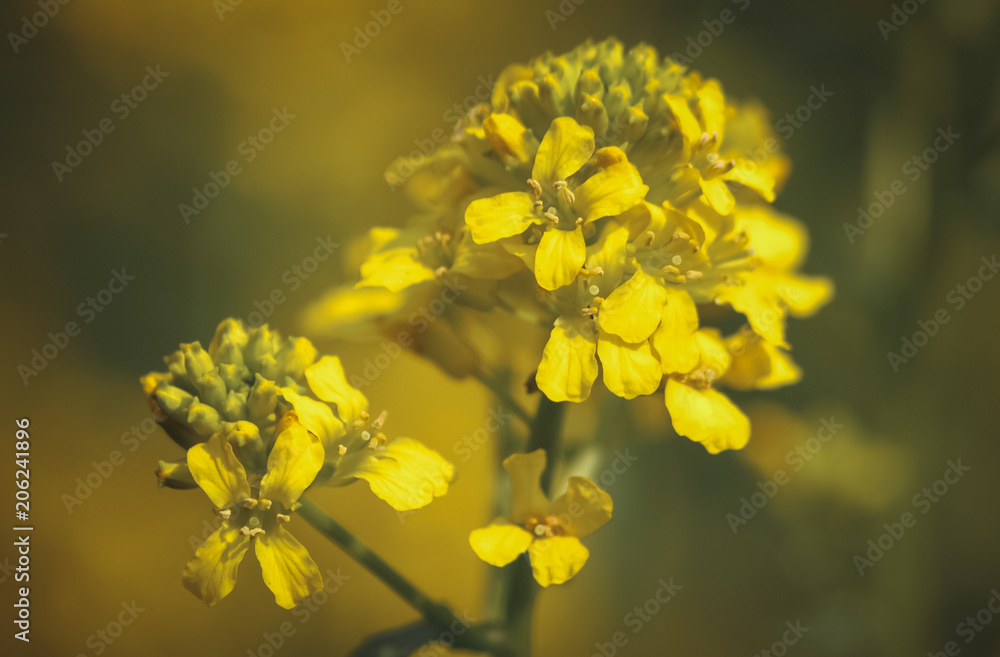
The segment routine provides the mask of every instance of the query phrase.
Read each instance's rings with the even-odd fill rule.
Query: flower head
[[[282,427],[268,458],[266,472],[263,477],[247,472],[230,443],[221,433],[214,434],[207,442],[198,444],[187,450],[187,464],[194,479],[216,507],[222,525],[205,542],[184,569],[182,580],[186,588],[212,607],[229,594],[235,585],[239,565],[252,543],[260,564],[265,583],[274,594],[277,604],[287,609],[322,588],[322,576],[307,550],[283,526],[290,521],[298,498],[313,481],[323,464],[324,450],[318,439],[303,427],[292,412],[282,418]]]
[[[253,476],[264,476],[285,421],[293,417],[317,442],[321,449],[321,468],[308,482],[337,486],[364,479],[376,495],[398,510],[418,509],[445,493],[454,476],[454,467],[434,451],[409,438],[391,438],[383,432],[387,413],[371,418],[365,394],[349,384],[340,360],[334,356],[321,356],[306,338],[283,338],[265,326],[248,329],[238,320],[228,319],[221,323],[207,352],[198,342],[181,345],[181,349],[165,359],[170,371],[150,374],[141,379],[151,403],[163,411],[163,426],[174,440],[187,450],[219,436],[229,444],[241,466]],[[177,488],[185,486],[185,472],[163,464],[158,474],[161,484]]]
[[[535,580],[544,587],[568,581],[582,568],[590,554],[580,540],[597,530],[611,519],[613,503],[609,495],[586,477],[570,477],[567,492],[550,502],[538,483],[546,465],[546,453],[540,449],[530,453],[512,455],[502,462],[511,477],[512,499],[510,517],[497,519],[490,526],[471,531],[470,543],[477,556],[491,565],[501,567],[513,562],[521,553],[528,552]]]

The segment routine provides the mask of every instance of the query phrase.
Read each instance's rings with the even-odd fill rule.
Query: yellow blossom
[[[298,499],[323,466],[323,447],[290,413],[282,422],[282,428],[268,457],[266,474],[262,477],[251,473],[251,478],[222,433],[215,434],[206,442],[188,449],[187,463],[193,478],[217,508],[222,525],[205,542],[185,568],[182,579],[186,588],[212,607],[229,594],[235,585],[238,566],[252,543],[261,566],[263,578],[279,606],[290,609],[301,600],[322,588],[322,576],[306,549],[282,526],[289,521]]]
[[[528,184],[532,192],[509,192],[473,201],[466,211],[465,218],[475,242],[483,244],[520,235],[532,227],[541,225],[543,229],[537,237],[537,249],[534,255],[534,271],[539,285],[551,291],[574,281],[587,256],[583,226],[603,217],[617,215],[640,202],[648,190],[635,169],[618,149],[599,153],[595,159],[595,173],[579,183],[568,179],[582,169],[595,153],[593,130],[568,117],[554,119],[538,147]]]
[[[571,477],[566,493],[550,502],[540,487],[539,480],[546,466],[546,453],[540,449],[530,453],[512,455],[502,462],[510,476],[512,499],[510,517],[497,519],[489,526],[472,531],[469,538],[471,546],[479,558],[497,567],[508,565],[524,552],[528,552],[535,580],[543,587],[568,581],[582,568],[590,554],[580,540],[600,528],[611,519],[613,505],[610,496],[592,481],[584,477]]]

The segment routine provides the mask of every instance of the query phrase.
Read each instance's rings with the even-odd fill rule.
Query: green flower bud
[[[214,368],[214,364],[210,355],[204,351],[199,342],[187,344],[182,344],[181,348],[184,355],[184,364],[186,369],[187,375],[190,380],[195,381]]]
[[[250,420],[255,422],[263,419],[274,413],[276,408],[278,387],[274,382],[263,378],[260,374],[257,374],[255,383],[249,394],[247,404],[247,412]]]
[[[201,400],[208,405],[220,408],[226,402],[226,386],[219,374],[217,369],[214,367],[195,380],[194,384]]]
[[[221,431],[221,422],[219,412],[214,408],[197,400],[197,397],[194,402],[190,405],[187,421],[197,433],[206,438],[217,432]]]
[[[186,460],[170,461],[159,460],[158,464],[158,468],[156,472],[158,488],[166,487],[176,489],[190,489],[197,488],[197,484],[194,479],[186,463]]]

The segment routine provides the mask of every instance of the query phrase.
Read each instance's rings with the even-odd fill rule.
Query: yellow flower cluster
[[[717,388],[722,384],[738,389],[771,388],[796,382],[800,376],[785,339],[785,316],[810,316],[832,297],[832,283],[797,273],[808,247],[808,234],[798,222],[770,206],[789,169],[761,107],[728,102],[718,81],[705,79],[643,44],[627,51],[614,39],[508,67],[499,78],[490,103],[474,109],[457,128],[452,140],[418,163],[400,159],[386,174],[390,184],[404,188],[419,210],[406,229],[376,228],[369,235],[370,248],[355,289],[339,289],[308,311],[307,323],[313,330],[343,337],[377,320],[383,328],[447,285],[464,290],[457,303],[481,310],[501,308],[523,317],[537,317],[552,329],[537,366],[536,386],[553,401],[586,400],[599,373],[610,392],[628,399],[662,390],[675,430],[715,452],[744,446],[750,433],[747,417]],[[748,324],[731,336],[705,325],[707,320],[725,326],[727,310],[744,315]]]
[[[399,511],[420,508],[445,493],[454,477],[454,467],[434,451],[409,438],[388,438],[382,431],[386,414],[370,419],[366,396],[348,384],[338,357],[320,356],[307,338],[283,338],[265,326],[249,330],[238,320],[228,319],[220,323],[207,351],[197,342],[186,344],[165,359],[169,371],[151,373],[142,378],[143,387],[165,430],[187,452],[184,460],[160,463],[160,484],[176,488],[200,487],[217,508],[219,529],[201,546],[183,573],[184,585],[211,606],[222,600],[235,586],[237,568],[252,542],[266,582],[281,607],[290,608],[322,586],[322,577],[305,548],[284,529],[304,490],[313,485],[343,486],[363,478],[374,493]]]

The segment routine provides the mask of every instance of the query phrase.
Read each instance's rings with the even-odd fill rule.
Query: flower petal
[[[619,162],[597,172],[575,190],[576,200],[573,206],[588,223],[606,216],[616,216],[641,203],[649,189],[643,182],[639,173],[635,166],[627,162]]]
[[[316,564],[309,554],[306,548],[281,526],[279,525],[256,538],[255,552],[261,566],[262,574],[265,583],[275,596],[276,603],[286,609],[291,609],[300,601],[323,588],[323,580]]]
[[[550,183],[560,180],[564,180],[576,172],[591,158],[595,150],[594,131],[589,127],[579,125],[573,118],[560,117],[553,120],[544,136],[537,152],[532,172],[532,178],[542,183]]]
[[[711,388],[700,390],[673,379],[667,381],[665,396],[665,403],[671,417],[673,428],[677,433],[703,445],[709,452],[715,454],[727,449],[740,449],[749,441],[750,427],[748,418],[726,396]]]
[[[676,287],[667,286],[667,299],[663,309],[660,325],[652,336],[652,343],[660,358],[663,373],[686,373],[698,365],[699,351],[694,336],[698,328],[698,318],[697,309],[689,293]]]
[[[702,191],[711,207],[717,212],[722,215],[729,215],[733,210],[735,206],[735,198],[727,185],[723,177],[706,178],[702,177],[699,183]]]
[[[317,436],[325,449],[336,449],[335,440],[346,433],[344,423],[335,416],[331,407],[327,404],[297,393],[292,388],[279,388],[281,396],[292,406],[298,416],[301,423],[312,433]]]
[[[220,432],[210,437],[207,442],[196,445],[188,450],[187,455],[188,467],[195,481],[208,496],[216,507],[222,508],[235,504],[241,504],[247,498],[252,496],[245,469],[236,457],[232,447]]]
[[[755,332],[774,344],[788,348],[785,338],[785,309],[777,303],[774,291],[758,272],[752,272],[742,277],[743,284],[720,288],[717,300],[728,304],[745,316]]]
[[[324,449],[318,438],[307,430],[302,424],[296,422],[291,424],[278,435],[268,459],[267,471],[260,484],[260,497],[282,503],[286,509],[290,509],[308,486],[312,484],[323,465],[325,454]]]
[[[589,556],[589,550],[574,536],[558,536],[534,541],[529,548],[529,552],[533,573],[536,580],[541,586],[546,587],[552,584],[561,584],[569,580],[583,567]]]
[[[536,252],[534,266],[536,279],[539,285],[548,290],[554,290],[574,282],[586,258],[586,245],[580,226],[570,231],[566,231],[555,228],[550,228],[544,232]]]
[[[507,565],[528,549],[534,538],[532,534],[520,526],[509,524],[492,524],[487,527],[474,530],[470,533],[469,541],[471,546],[479,558],[493,566],[502,567]]]
[[[589,323],[582,320],[570,320],[560,317],[556,321],[542,354],[542,358],[535,377],[538,388],[552,401],[567,401],[580,402],[587,399],[598,373],[598,365],[596,356],[597,336],[591,331]]]
[[[502,464],[511,478],[511,520],[515,523],[522,524],[532,517],[545,516],[550,503],[540,486],[540,478],[546,467],[546,454],[543,448],[529,453],[515,453],[505,459]]]
[[[541,224],[541,219],[534,214],[533,199],[529,194],[522,192],[510,192],[475,200],[466,208],[465,219],[475,243],[483,244],[520,234],[533,224]]]
[[[663,372],[660,362],[654,357],[648,339],[638,343],[629,343],[616,336],[602,331],[598,341],[598,354],[602,366],[604,383],[611,392],[626,399],[630,399],[655,392],[662,379]]]
[[[505,161],[509,158],[514,160],[522,166],[528,163],[531,156],[530,147],[525,137],[526,127],[514,117],[508,114],[500,113],[492,113],[483,122],[483,128],[486,136],[496,152]]]
[[[571,477],[565,494],[556,499],[551,505],[549,513],[560,518],[569,517],[568,532],[579,538],[586,537],[607,523],[612,518],[613,500],[607,492],[598,487],[596,483],[585,477]]]
[[[732,363],[720,383],[739,390],[762,389],[771,389],[796,383],[801,379],[802,371],[794,362],[788,353],[763,339],[751,331],[742,330],[726,339],[726,346],[733,358]]]
[[[231,592],[236,583],[238,567],[250,545],[250,538],[242,534],[239,527],[232,526],[226,523],[212,534],[198,549],[195,556],[185,566],[182,576],[183,586],[210,606],[214,606]]]
[[[737,209],[736,216],[735,230],[746,230],[748,238],[748,246],[753,249],[755,257],[769,267],[785,270],[794,268],[800,265],[809,247],[809,236],[806,227],[799,221],[787,215],[775,211],[766,206],[753,206]]]
[[[319,361],[305,369],[305,376],[311,390],[320,400],[335,404],[337,408],[337,414],[342,422],[346,425],[352,425],[368,408],[368,402],[364,394],[348,383],[343,367],[339,358],[334,356],[324,356]]]
[[[687,100],[683,97],[671,95],[663,95],[664,100],[677,122],[686,143],[689,145],[693,144],[699,140],[704,131],[691,110]]]
[[[706,80],[697,91],[698,103],[701,117],[705,132],[709,134],[717,131],[721,142],[724,138],[725,114],[725,99],[720,85],[717,80]]]
[[[648,339],[658,326],[667,297],[667,293],[661,281],[647,274],[640,267],[626,283],[614,290],[600,306],[599,321],[601,328],[607,332],[618,336],[629,342],[637,343]]]
[[[501,243],[492,243],[483,245],[477,244],[468,236],[460,241],[456,249],[455,257],[450,269],[451,273],[459,273],[475,278],[494,280],[501,280],[524,268],[523,262],[517,257],[508,252]]]
[[[357,478],[367,481],[373,493],[398,511],[412,510],[426,506],[435,498],[444,495],[455,476],[455,467],[435,451],[410,438],[396,438],[384,447],[373,450],[366,449],[358,453],[360,458],[355,461],[345,457],[335,472],[330,484],[343,485]]]

